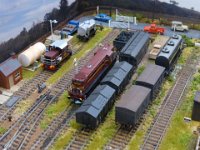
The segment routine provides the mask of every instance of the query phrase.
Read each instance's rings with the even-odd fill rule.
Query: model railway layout
[[[33,143],[29,143],[29,145],[31,148],[32,149],[36,149],[38,148],[48,146],[46,147],[51,147],[54,142],[55,139],[53,137],[55,132],[60,132],[68,127],[65,126],[68,125],[69,121],[74,117],[76,109],[76,106],[75,106],[71,108],[73,109],[66,109],[65,112],[66,110],[67,117],[62,117],[62,115],[64,112],[59,115],[58,118],[63,118],[62,122],[60,119],[60,124],[56,125],[58,123],[56,121],[52,121],[52,122],[47,129],[43,132],[41,134],[39,137],[40,138],[35,139],[35,142]],[[74,67],[72,71],[65,75],[67,76],[65,77],[63,77],[67,83],[63,83],[63,79],[60,79],[60,84],[66,85],[63,87],[62,91],[63,93],[65,89],[69,90],[71,82],[68,81],[71,81],[76,72],[76,70]],[[99,48],[98,47],[94,49],[85,57],[86,58],[81,59],[78,67],[79,69],[83,67],[89,60],[93,55]],[[119,30],[113,30],[102,42],[102,44],[107,43],[111,43],[113,40],[119,34]],[[59,128],[55,128],[52,130],[51,126],[53,126],[54,128],[55,125]],[[59,85],[58,85],[54,87],[57,87],[58,89]],[[55,91],[56,94],[59,91]],[[70,80],[68,76],[70,76]],[[56,135],[59,136],[59,134]]]
[[[57,31],[60,35],[52,35],[46,39],[51,39],[47,46],[40,42],[35,44],[22,53],[18,58],[22,65],[28,69],[35,65],[36,61],[40,59],[42,69],[31,79],[27,81],[12,95],[13,101],[0,105],[0,149],[24,150],[28,149],[32,150],[39,149],[47,150],[52,148],[63,133],[72,129],[71,122],[75,121],[74,125],[79,127],[73,131],[73,135],[67,140],[66,145],[62,144],[62,149],[72,150],[87,149],[87,146],[91,144],[100,126],[104,123],[109,112],[113,110],[113,116],[115,123],[115,133],[105,142],[100,147],[106,150],[117,149],[121,150],[126,148],[142,123],[144,123],[146,115],[160,92],[163,82],[171,75],[184,48],[184,43],[185,37],[174,33],[172,37],[163,36],[153,43],[149,33],[157,33],[164,34],[165,29],[158,27],[154,24],[145,27],[144,31],[138,30],[129,30],[113,29],[96,47],[86,51],[84,57],[78,56],[78,62],[74,55],[78,53],[89,40],[95,36],[97,29],[103,30],[103,25],[96,26],[96,21],[91,18],[80,22],[72,20],[62,31]],[[193,66],[197,64],[189,59],[178,73],[176,82],[168,93],[144,138],[144,142],[139,149],[146,150],[157,150],[165,134],[171,120],[172,116],[180,103],[186,88],[195,70]],[[50,119],[43,130],[41,126],[42,121],[46,119],[46,111],[53,105],[58,103],[64,94],[66,94],[65,99],[68,104],[64,109]],[[70,61],[69,64],[74,63],[74,67],[65,73],[59,76],[55,82],[47,86],[45,82],[58,70],[66,61]],[[23,113],[15,116],[14,114],[17,109],[19,103],[32,99],[35,101]],[[97,20],[107,23],[101,15]],[[72,34],[76,38],[71,44]],[[138,66],[145,64],[144,70]],[[111,18],[107,16],[109,20],[109,26]],[[149,47],[153,48],[149,53]],[[151,60],[148,61],[147,54]]]

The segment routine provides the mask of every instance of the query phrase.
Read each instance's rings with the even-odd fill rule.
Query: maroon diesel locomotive
[[[112,45],[106,44],[98,49],[97,51],[94,55],[84,67],[76,74],[72,80],[72,83],[70,91],[67,93],[69,93],[69,97],[74,103],[78,104],[83,102],[98,84],[112,66],[114,63],[116,59],[116,54],[113,50],[114,47]]]

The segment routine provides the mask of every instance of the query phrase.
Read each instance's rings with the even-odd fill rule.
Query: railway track
[[[19,89],[19,90],[14,93],[13,96],[17,96],[20,97],[20,100],[11,107],[10,108],[8,107],[4,104],[0,106],[0,122],[3,121],[5,121],[12,113],[15,109],[18,103],[19,105],[20,101],[27,99],[37,88],[37,85],[43,83],[48,80],[48,78],[52,76],[55,72],[46,70],[44,70],[39,73],[32,79],[25,82]],[[74,55],[78,53],[83,47],[84,45],[83,43],[78,46],[73,46],[78,44],[77,43],[77,42],[72,45],[70,45],[70,49],[72,50],[73,54]],[[66,59],[63,63],[67,61]]]
[[[192,67],[191,68],[192,63],[190,62],[188,62],[186,66],[182,69],[181,73],[169,95],[169,96],[161,107],[157,115],[147,132],[143,145],[141,146],[141,150],[154,150],[158,149],[162,139],[165,134],[166,131],[172,117],[172,116],[180,102],[189,81],[194,71]]]
[[[92,134],[93,132],[94,134],[94,131],[89,129],[83,128],[81,130],[77,132],[71,141],[66,147],[65,150],[80,150],[84,148],[86,146],[89,141]]]
[[[49,145],[49,143],[54,143],[51,141],[53,141],[56,134],[57,133],[59,133],[62,129],[66,128],[66,126],[69,122],[74,116],[74,112],[75,112],[77,108],[69,106],[71,107],[69,108],[68,108],[64,111],[56,118],[53,120],[46,130],[45,130],[38,136],[31,136],[31,135],[22,142],[20,146],[20,149],[38,149],[43,148]],[[86,55],[86,57],[85,57],[80,60],[79,59],[78,67],[76,68],[74,68],[69,72],[64,75],[63,76],[56,84],[51,87],[51,95],[55,97],[54,99],[56,99],[54,101],[58,100],[58,99],[62,94],[65,90],[69,89],[71,84],[71,80],[75,73],[83,67],[93,55],[93,54],[97,49],[98,48],[94,48],[91,52]],[[103,43],[111,41],[118,35],[119,31],[120,30],[115,30],[109,34],[102,42]],[[33,129],[37,131],[39,127],[37,126]],[[44,115],[41,115],[41,119],[43,116]]]
[[[0,148],[3,149],[11,149],[15,148],[18,149],[21,142],[27,133],[32,132],[32,126],[36,124],[36,123],[40,118],[41,115],[46,107],[52,102],[53,98],[48,93],[46,94],[45,94],[38,99],[37,100],[35,104],[25,113],[13,124],[11,128],[4,133],[3,136],[0,137]]]
[[[116,133],[109,143],[105,146],[104,150],[113,150],[115,149],[120,150],[125,149],[125,148],[130,141],[130,140],[134,134],[137,128],[137,127],[132,128],[134,127],[127,128],[127,127],[120,126]]]
[[[10,108],[5,105],[6,104],[1,105],[0,110],[0,122],[3,121],[5,121],[9,115],[11,115],[13,111],[14,111],[16,107],[19,102],[28,98],[37,88],[37,84],[40,84],[45,82],[53,73],[54,72],[47,71],[45,70],[36,75],[33,79],[29,80],[23,84],[23,86],[19,88],[19,90],[14,93],[13,96],[19,96],[20,98],[20,100],[11,107]]]

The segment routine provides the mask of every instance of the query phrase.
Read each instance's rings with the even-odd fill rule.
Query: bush
[[[194,45],[194,44],[191,39],[186,36],[187,35],[182,35],[183,38],[185,43],[188,47],[193,47]]]

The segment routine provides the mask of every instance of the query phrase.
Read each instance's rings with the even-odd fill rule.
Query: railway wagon
[[[65,40],[58,40],[54,42],[49,46],[49,51],[45,52],[45,54],[41,56],[42,67],[45,69],[50,70],[57,70],[58,66],[59,65],[60,65],[63,60],[68,59],[71,57],[72,53],[72,51],[68,48],[69,46],[67,41]]]
[[[120,51],[126,44],[134,34],[134,32],[127,31],[123,31],[114,39],[113,44],[117,51]]]
[[[165,68],[164,67],[152,64],[149,64],[142,73],[137,79],[136,81],[136,85],[138,85],[146,87],[151,89],[151,100],[153,100],[157,95],[164,79],[165,72]]]
[[[173,35],[164,47],[160,52],[155,61],[155,64],[161,66],[162,66],[166,68],[166,74],[168,75],[173,69],[176,62],[182,51],[183,47],[183,40],[181,36],[179,35]]]
[[[151,90],[148,88],[142,86],[134,85],[123,94],[121,98],[117,103],[115,109],[115,121],[123,125],[131,126],[135,126],[139,121],[141,117],[148,105],[150,101],[151,95]]]
[[[78,104],[83,102],[88,96],[95,88],[108,71],[113,65],[116,59],[116,54],[117,53],[113,52],[113,46],[108,44],[106,44],[98,49],[96,53],[94,55],[84,67],[73,77],[72,81],[71,90],[67,93],[69,93],[69,98],[74,102]]]
[[[93,129],[97,127],[102,121],[105,117],[113,105],[116,93],[115,89],[112,88],[107,85],[99,85],[91,94],[87,99],[88,100],[84,101],[80,108],[77,110],[76,115],[76,122],[77,122],[84,125],[89,128]]]
[[[111,87],[116,90],[117,94],[121,93],[125,87],[127,85],[133,74],[135,69],[133,66],[128,63],[123,61],[124,62],[117,62],[107,74],[101,82],[100,84],[102,85],[106,85],[105,84],[110,86]]]
[[[120,52],[119,56],[119,60],[122,61],[126,61],[135,66],[139,66],[138,65],[142,59],[146,52],[147,52],[150,39],[148,34],[144,32],[140,31],[136,31],[134,34],[123,48]]]
[[[95,35],[96,31],[96,27],[95,20],[91,19],[89,20],[87,20],[81,23],[79,26],[77,35],[80,40],[84,40],[85,41],[89,40],[91,37]]]

